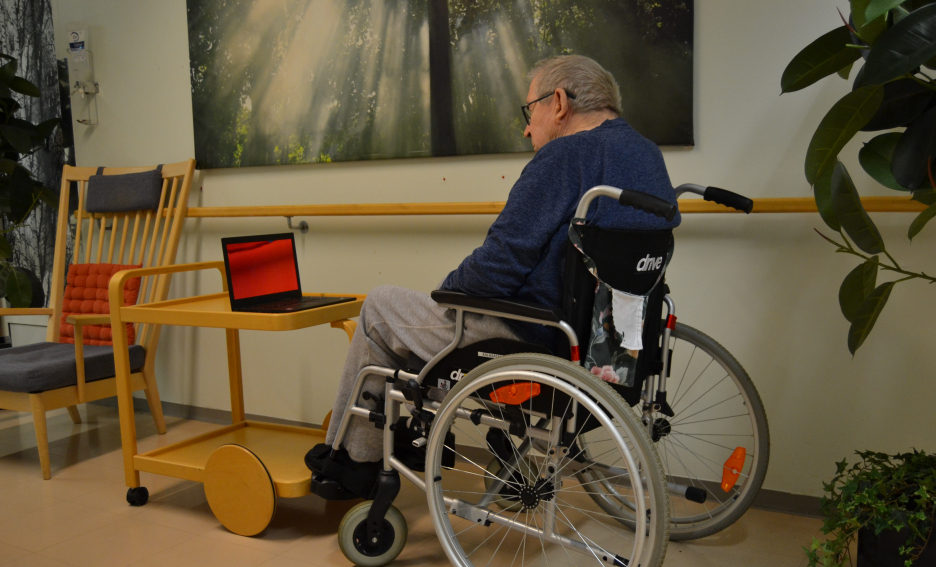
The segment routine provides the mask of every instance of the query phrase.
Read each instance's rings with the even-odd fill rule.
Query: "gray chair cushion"
[[[0,390],[5,391],[35,393],[77,384],[77,370],[75,356],[75,345],[67,343],[53,343],[45,342],[0,350]],[[84,345],[86,382],[114,377],[115,371],[113,348],[109,346]],[[143,367],[145,359],[145,349],[139,345],[131,345],[129,349],[131,371],[135,372]]]
[[[91,175],[88,182],[85,209],[89,212],[123,212],[141,210],[154,210],[158,208],[163,182],[161,171],[161,165],[155,170],[129,174],[111,175]]]

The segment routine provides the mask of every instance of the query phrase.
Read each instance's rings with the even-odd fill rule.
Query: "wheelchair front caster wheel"
[[[146,504],[149,496],[147,488],[143,487],[136,488],[129,488],[126,497],[128,503],[132,506],[137,507],[142,506]]]
[[[338,538],[340,548],[345,557],[354,564],[360,567],[382,567],[393,561],[401,552],[405,544],[408,534],[406,521],[398,509],[391,505],[385,516],[382,533],[379,541],[367,541],[367,518],[373,502],[368,500],[357,505],[347,512],[342,521],[339,528]]]

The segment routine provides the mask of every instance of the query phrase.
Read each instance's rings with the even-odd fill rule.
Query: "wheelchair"
[[[454,341],[428,361],[411,358],[407,370],[370,366],[360,372],[332,447],[340,447],[351,419],[364,419],[383,431],[383,467],[368,500],[352,508],[342,520],[338,535],[341,551],[355,565],[378,567],[390,563],[403,549],[408,531],[403,516],[393,505],[403,476],[426,493],[432,523],[448,559],[459,567],[500,562],[535,564],[594,562],[615,566],[656,567],[662,563],[668,539],[690,539],[723,529],[748,509],[766,471],[767,432],[759,397],[740,365],[714,341],[676,321],[674,304],[663,280],[665,265],[633,271],[640,259],[672,255],[672,230],[646,231],[607,230],[584,223],[590,202],[600,196],[616,198],[620,203],[672,220],[677,206],[647,194],[601,186],[587,191],[578,205],[567,251],[563,309],[559,310],[510,300],[473,297],[446,290],[431,293],[438,304],[456,311]],[[582,364],[581,345],[590,341],[596,282],[592,272],[596,266],[601,280],[632,295],[647,297],[642,335],[644,348],[635,359],[631,384],[612,384]],[[556,327],[568,341],[561,353],[511,339],[489,339],[459,348],[466,311]],[[676,190],[699,192],[707,199],[750,210],[750,201],[730,192],[686,184]],[[352,498],[339,483],[319,474],[312,477],[311,491],[328,500]],[[385,377],[383,395],[363,394],[375,408],[369,409],[358,402],[367,376]],[[740,426],[736,398],[740,396],[751,426]],[[667,380],[675,367],[681,370],[674,392],[667,394]],[[725,371],[726,377],[708,375],[713,366]],[[706,430],[703,424],[716,422],[723,431]],[[707,356],[708,363],[697,369],[696,361]],[[693,348],[683,360],[684,343]],[[400,416],[405,405],[411,417]]]

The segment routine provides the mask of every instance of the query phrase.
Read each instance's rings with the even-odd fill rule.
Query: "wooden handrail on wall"
[[[491,215],[500,214],[505,202],[464,202],[460,203],[404,203],[368,204],[305,205],[222,207],[190,207],[187,214],[191,218],[275,217],[336,216],[478,215]],[[754,200],[753,213],[816,213],[817,209],[813,198],[764,198]],[[925,205],[905,197],[866,197],[861,200],[868,212],[919,212],[925,209]],[[679,200],[679,208],[682,213],[735,213],[739,211],[696,198]]]

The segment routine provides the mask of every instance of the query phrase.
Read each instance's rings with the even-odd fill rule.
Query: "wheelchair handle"
[[[730,191],[715,187],[705,187],[695,184],[683,184],[676,188],[677,197],[686,192],[694,193],[702,196],[704,200],[717,203],[743,212],[747,214],[751,213],[754,204],[752,200],[739,194]]]
[[[664,218],[668,221],[672,221],[678,211],[678,206],[655,196],[646,193],[625,189],[619,189],[605,185],[594,187],[586,192],[580,201],[575,214],[575,218],[585,218],[590,202],[600,196],[615,198],[621,204]]]

